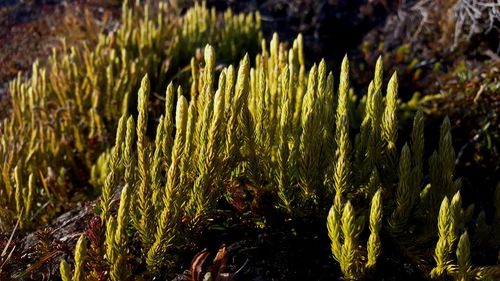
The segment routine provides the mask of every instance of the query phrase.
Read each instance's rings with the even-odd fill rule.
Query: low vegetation
[[[400,112],[411,107],[398,99],[398,74],[393,72],[384,86],[383,59],[379,58],[365,96],[355,95],[350,83],[350,68],[347,56],[343,59],[338,80],[323,61],[306,67],[302,35],[290,43],[280,42],[276,33],[269,42],[262,39],[259,14],[234,14],[229,10],[220,17],[203,3],[188,10],[180,19],[169,14],[165,3],[143,5],[124,2],[121,24],[116,31],[100,36],[96,46],[69,46],[54,52],[47,66],[34,62],[31,78],[26,80],[21,75],[10,84],[11,112],[0,124],[0,153],[4,160],[0,167],[0,226],[3,231],[28,231],[36,227],[39,216],[54,217],[76,194],[99,195],[93,210],[95,214],[84,234],[79,235],[71,260],[61,259],[58,273],[62,280],[145,280],[174,277],[182,266],[181,248],[188,243],[195,244],[223,202],[231,202],[235,196],[232,186],[249,185],[270,197],[266,204],[256,207],[265,219],[268,209],[290,221],[313,217],[325,222],[319,236],[330,237],[331,262],[338,265],[338,274],[348,280],[370,280],[380,271],[379,261],[390,251],[413,264],[430,280],[496,280],[500,278],[497,256],[477,259],[483,248],[500,245],[500,184],[490,198],[493,212],[489,213],[462,202],[462,181],[455,176],[456,155],[453,145],[449,118],[443,118],[436,149],[427,156],[424,112],[408,110],[414,123],[410,129],[401,127]],[[194,280],[228,280],[210,271]],[[8,242],[0,258],[3,263],[8,262]]]

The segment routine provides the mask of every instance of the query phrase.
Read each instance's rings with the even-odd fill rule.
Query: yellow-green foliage
[[[118,212],[116,220],[117,224],[116,228],[114,232],[106,232],[106,236],[110,236],[108,240],[113,240],[113,248],[115,252],[112,257],[110,257],[109,261],[111,264],[110,276],[113,281],[126,280],[127,278],[128,272],[126,264],[128,255],[127,238],[126,229],[127,229],[130,199],[129,189],[127,185],[121,191],[120,203]]]
[[[130,216],[144,248],[144,258],[151,272],[155,272],[170,264],[168,250],[173,247],[187,224],[194,223],[214,209],[216,202],[224,192],[222,181],[230,178],[234,170],[241,170],[242,174],[257,182],[268,179],[273,182],[277,174],[284,172],[283,164],[277,165],[276,149],[286,144],[289,150],[298,152],[304,137],[311,137],[310,133],[300,133],[307,118],[295,125],[297,133],[291,133],[291,122],[286,132],[291,137],[286,142],[278,136],[278,128],[271,125],[280,121],[283,108],[288,109],[282,103],[290,103],[286,89],[290,84],[281,82],[283,78],[297,81],[301,76],[287,69],[300,69],[298,61],[290,60],[292,65],[286,66],[288,51],[278,49],[279,39],[275,36],[270,46],[275,46],[269,55],[265,50],[258,57],[257,69],[250,69],[248,55],[241,62],[235,80],[233,67],[224,68],[220,73],[217,86],[215,82],[215,49],[207,44],[204,54],[205,62],[203,69],[193,69],[197,86],[192,88],[189,102],[178,88],[176,118],[162,118],[157,127],[156,141],[149,140],[145,133],[147,121],[147,101],[150,94],[148,77],[144,77],[139,93],[137,125],[137,143],[131,155],[126,155],[129,148],[122,149],[124,138],[127,143],[130,129],[127,125],[127,134],[117,133],[117,140],[111,152],[122,151],[116,159],[138,158],[137,170],[131,169],[128,178],[126,164],[123,182],[135,190],[131,203]],[[111,237],[121,226],[112,216],[106,224],[106,252],[112,265],[118,257],[119,250]],[[166,108],[172,108],[173,85],[167,88]],[[299,159],[304,159],[309,150],[301,154],[291,169],[298,171]],[[173,128],[175,122],[175,138],[171,141],[164,135]],[[111,164],[108,176],[121,170],[120,164],[114,168]],[[315,86],[309,93],[312,102],[317,94]],[[159,141],[166,138],[172,149],[162,149],[168,146]],[[288,117],[296,114],[292,109],[297,107],[292,103]],[[309,187],[312,191],[317,190],[321,181],[316,180],[318,185]],[[297,47],[289,52],[299,57]],[[123,127],[124,120],[131,117],[123,116],[119,126]],[[289,188],[290,180],[281,188]],[[100,202],[107,202],[108,198],[103,196]],[[151,189],[155,185],[161,188],[157,191]],[[288,201],[289,212],[294,206]],[[327,79],[321,79],[324,88]],[[302,202],[308,196],[300,195]],[[250,73],[260,73],[258,78]],[[289,148],[292,140],[294,148]],[[152,196],[159,199],[151,201]],[[323,62],[322,71],[326,72]],[[164,168],[164,172],[156,171]],[[309,159],[314,159],[310,154]]]
[[[50,200],[49,209],[57,209],[59,204],[67,201],[69,175],[67,169],[81,175],[81,170],[90,169],[98,155],[110,146],[106,144],[115,131],[116,121],[132,107],[141,76],[147,73],[157,89],[163,89],[165,78],[175,75],[178,69],[189,65],[189,59],[198,48],[209,42],[214,42],[225,59],[230,61],[235,57],[239,57],[245,49],[256,49],[260,41],[260,15],[256,14],[234,14],[229,10],[222,17],[221,22],[214,9],[207,9],[205,3],[197,4],[178,20],[170,20],[176,16],[164,2],[143,4],[139,1],[123,1],[121,23],[118,28],[106,34],[99,34],[97,42],[84,43],[80,46],[64,46],[54,50],[46,67],[34,62],[30,80],[25,80],[21,74],[10,83],[9,91],[12,115],[0,122],[0,154],[4,160],[0,166],[0,209],[13,218],[22,218],[24,227],[38,207]],[[103,216],[107,216],[109,202],[115,189],[117,174],[109,177],[107,171],[109,165],[117,166],[116,156],[121,150],[117,147],[92,168],[92,183],[99,187],[106,181],[106,199],[103,206]],[[15,182],[15,166],[22,167],[22,180],[32,174],[33,179],[29,182]],[[168,150],[169,143],[166,139],[163,150]],[[138,164],[145,164],[141,155]],[[75,184],[84,179],[75,179]]]
[[[370,235],[367,246],[367,257],[368,255],[367,267],[371,267],[375,266],[377,259],[381,253],[381,243],[380,232],[382,225],[382,220],[383,214],[381,198],[382,198],[381,190],[378,190],[373,197],[371,203],[369,222]]]
[[[328,232],[331,240],[331,248],[334,259],[339,263],[342,271],[347,279],[357,279],[361,278],[366,270],[374,267],[382,249],[379,233],[382,225],[382,213],[381,190],[378,190],[372,198],[371,207],[369,215],[369,226],[370,234],[366,248],[367,251],[366,262],[362,262],[360,250],[362,246],[359,241],[359,237],[363,229],[364,221],[364,217],[357,217],[349,200],[344,206],[341,215],[333,206],[330,210],[327,221]]]
[[[470,245],[469,236],[466,230],[460,237],[457,248],[456,254],[457,258],[458,268],[457,281],[465,281],[470,280],[471,261],[470,252]]]
[[[176,259],[173,249],[196,230],[199,222],[214,211],[217,201],[225,195],[224,183],[236,176],[246,178],[262,188],[267,187],[274,191],[276,207],[291,216],[307,213],[319,215],[329,208],[327,223],[333,256],[347,279],[361,279],[374,270],[383,249],[381,231],[385,230],[402,247],[410,247],[406,240],[425,245],[438,238],[435,254],[436,265],[432,272],[433,278],[453,273],[451,253],[456,250],[458,238],[471,214],[470,208],[462,210],[458,180],[453,181],[453,151],[448,121],[443,122],[439,151],[431,162],[447,172],[431,179],[431,188],[424,188],[423,175],[423,116],[420,112],[415,116],[410,145],[406,143],[398,154],[397,146],[397,80],[395,75],[390,79],[386,96],[382,95],[382,66],[378,63],[375,78],[368,90],[369,97],[360,105],[366,108],[360,113],[353,113],[354,102],[349,93],[349,63],[346,57],[342,64],[338,91],[333,90],[333,75],[327,72],[325,62],[315,65],[306,73],[300,62],[302,40],[300,36],[287,51],[274,35],[268,52],[265,41],[251,68],[248,54],[241,60],[237,72],[232,65],[215,72],[216,51],[208,44],[204,50],[204,61],[199,65],[193,64],[189,100],[179,86],[176,96],[172,83],[167,87],[165,105],[166,111],[156,124],[156,135],[151,139],[146,132],[147,109],[146,102],[150,96],[149,79],[146,75],[139,90],[137,126],[131,116],[122,116],[128,118],[125,142],[120,159],[138,159],[137,169],[126,169],[122,182],[134,190],[127,220],[121,223],[130,223],[142,244],[142,258],[152,275],[175,264]],[[111,216],[106,228],[106,250],[111,269],[116,266],[119,253],[125,251],[114,242],[120,223]],[[423,240],[415,240],[414,224],[429,224],[429,234],[417,233]],[[438,216],[425,210],[435,199],[444,202]],[[362,120],[359,134],[352,136],[353,119]],[[137,145],[126,144],[136,130]],[[177,102],[175,116],[171,117],[175,98]],[[389,172],[398,161],[400,167],[394,172]],[[463,268],[464,262],[460,261],[456,267]],[[463,241],[459,251],[465,251]],[[123,273],[128,266],[121,264]]]
[[[439,212],[438,219],[439,239],[435,251],[435,255],[436,267],[431,271],[431,276],[435,278],[442,277],[446,272],[448,264],[449,246],[448,237],[450,229],[450,224],[451,220],[450,215],[449,202],[448,198],[445,198],[442,203]]]
[[[224,14],[221,28],[214,10],[199,4],[188,10],[180,21],[171,23],[164,3],[157,6],[132,4],[123,3],[122,26],[107,35],[101,35],[95,46],[73,47],[54,54],[46,69],[34,63],[32,78],[24,82],[20,76],[11,85],[12,115],[0,123],[0,154],[5,159],[0,166],[0,206],[24,226],[29,223],[35,210],[43,200],[66,202],[68,193],[66,167],[75,173],[81,161],[91,172],[91,183],[102,191],[98,207],[103,224],[105,248],[99,252],[111,280],[124,280],[131,275],[131,263],[145,265],[145,279],[170,270],[178,261],[174,250],[200,229],[201,223],[214,212],[218,201],[230,195],[224,184],[238,178],[243,178],[259,189],[271,191],[275,208],[289,217],[312,215],[326,217],[332,255],[347,279],[356,280],[365,278],[376,269],[377,261],[383,253],[383,237],[390,239],[412,258],[424,256],[430,261],[434,252],[435,265],[422,267],[424,272],[434,278],[456,277],[460,280],[491,277],[495,269],[484,267],[472,269],[469,238],[465,227],[472,215],[472,208],[462,209],[459,180],[454,178],[455,153],[452,144],[449,119],[445,119],[441,128],[438,150],[429,158],[430,183],[424,186],[424,120],[421,111],[416,114],[409,142],[398,148],[398,80],[395,72],[384,90],[382,59],[378,61],[366,95],[358,101],[350,86],[348,57],[342,60],[338,88],[324,60],[307,70],[305,65],[303,39],[301,35],[287,48],[275,34],[269,44],[262,39],[260,52],[254,59],[243,53],[245,42],[260,42],[260,15],[234,15],[229,11]],[[81,236],[76,247],[73,280],[85,280],[86,239]],[[154,92],[162,96],[165,91],[165,111],[157,120],[150,114]],[[490,234],[493,228],[487,225],[484,211],[476,220],[476,236]],[[63,280],[70,280],[70,266],[63,260],[60,266]],[[242,58],[238,66],[216,64],[234,57]],[[118,193],[120,198],[117,215],[112,212]],[[140,251],[129,245],[134,241],[140,241]],[[111,135],[116,135],[112,148],[107,145]],[[497,198],[497,222],[500,208],[500,194]],[[175,79],[169,79],[185,65]],[[195,50],[208,42],[202,52]],[[424,249],[412,256],[414,248]]]
[[[70,269],[69,265],[65,260],[61,260],[60,265],[60,275],[62,280],[65,281],[71,281]]]
[[[76,243],[74,259],[75,259],[75,266],[72,278],[70,276],[70,272],[71,270],[69,264],[65,260],[61,260],[60,265],[60,273],[62,281],[84,281],[86,277],[85,270],[85,262],[87,250],[87,243],[85,238],[82,234]]]

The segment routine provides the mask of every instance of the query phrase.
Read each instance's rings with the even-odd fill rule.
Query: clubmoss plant
[[[458,267],[458,271],[456,279],[459,281],[465,281],[470,280],[471,263],[470,250],[470,245],[469,236],[466,230],[460,237],[457,248],[456,254]]]
[[[74,259],[75,259],[75,266],[72,278],[70,278],[70,269],[69,265],[65,260],[61,260],[60,269],[61,279],[65,280],[80,281],[84,281],[86,277],[85,272],[85,262],[87,250],[87,241],[83,235],[81,235],[76,243]]]
[[[173,73],[187,64],[189,70],[189,59],[196,50],[208,42],[214,42],[228,61],[240,56],[241,50],[256,49],[260,41],[260,16],[256,14],[234,14],[229,10],[219,19],[214,9],[208,9],[205,3],[198,3],[177,21],[171,21],[173,9],[163,2],[152,1],[145,4],[135,1],[123,1],[121,23],[118,27],[107,34],[99,34],[97,42],[84,43],[80,46],[69,46],[65,44],[54,50],[46,66],[42,66],[37,60],[33,65],[30,79],[26,79],[20,74],[10,83],[9,90],[11,105],[11,115],[0,123],[0,153],[5,160],[0,167],[1,181],[0,206],[5,214],[9,214],[14,218],[23,217],[22,227],[28,226],[26,218],[34,213],[32,207],[50,201],[49,211],[55,212],[65,202],[72,186],[84,181],[85,170],[92,170],[92,182],[98,190],[106,184],[102,217],[108,216],[108,209],[119,175],[113,175],[108,179],[107,170],[110,164],[117,166],[115,154],[121,154],[118,146],[94,166],[97,156],[109,148],[108,141],[116,131],[116,123],[134,107],[136,90],[140,84],[140,77],[147,73],[154,86],[154,91],[163,91],[165,78],[183,74]],[[28,180],[22,187],[14,183],[14,167],[21,164],[26,175],[33,174],[33,188],[29,194]],[[166,134],[171,136],[167,116]],[[140,129],[140,141],[147,129]],[[166,139],[164,146],[165,151],[171,146]],[[30,205],[21,215],[22,205]],[[142,163],[145,157],[141,156],[138,163]],[[23,193],[28,201],[22,201]],[[69,177],[68,172],[78,176]]]
[[[128,243],[137,237],[141,244],[141,251],[133,253],[148,270],[147,276],[171,271],[179,260],[176,249],[203,227],[203,221],[215,212],[219,201],[231,196],[224,184],[242,177],[261,189],[270,190],[278,211],[290,218],[304,215],[327,216],[327,231],[331,241],[331,251],[346,279],[360,280],[377,271],[377,262],[383,255],[385,239],[401,248],[410,260],[415,258],[425,274],[435,279],[458,276],[476,278],[497,274],[490,266],[474,267],[467,259],[467,241],[459,236],[465,232],[472,217],[472,207],[464,209],[460,194],[460,181],[453,176],[454,155],[448,119],[443,122],[438,150],[430,158],[430,168],[442,169],[442,174],[430,170],[430,184],[424,183],[424,120],[421,112],[416,113],[409,143],[397,148],[397,80],[393,74],[384,96],[382,92],[382,65],[377,65],[374,80],[368,88],[368,97],[358,101],[352,98],[349,83],[349,62],[346,57],[342,63],[338,91],[333,90],[333,75],[327,72],[324,61],[312,66],[310,71],[294,71],[305,68],[300,63],[299,36],[288,51],[275,35],[270,43],[269,52],[265,43],[252,68],[248,54],[244,56],[238,67],[228,66],[218,71],[214,67],[217,53],[212,46],[206,45],[201,64],[191,64],[191,87],[189,96],[184,96],[183,88],[170,84],[166,91],[165,108],[172,110],[176,99],[175,113],[167,111],[156,123],[155,134],[144,134],[148,118],[147,101],[150,96],[148,76],[144,76],[138,97],[138,116],[124,115],[118,125],[122,127],[127,119],[126,129],[118,129],[116,146],[120,147],[118,171],[123,171],[117,185],[123,187],[117,216],[110,214],[106,222],[105,257],[109,264],[112,279],[125,278],[131,265],[125,257]],[[481,216],[477,220],[485,236],[492,230]],[[442,206],[434,212],[436,201]],[[413,250],[416,244],[423,250]],[[425,224],[426,230],[418,229]]]
[[[448,198],[445,198],[442,203],[439,211],[438,220],[439,238],[436,247],[435,251],[435,255],[436,267],[435,266],[430,275],[434,278],[439,278],[443,277],[446,272],[449,261],[449,246],[448,237],[450,229],[450,224],[451,220],[450,215],[449,202]]]
[[[61,260],[60,265],[60,271],[61,279],[64,281],[70,281],[72,280],[71,275],[71,270],[68,263],[64,260]]]
[[[424,171],[424,119],[421,111],[415,115],[411,134],[406,144],[398,132],[398,80],[395,72],[384,87],[382,59],[378,61],[366,95],[357,100],[350,85],[348,57],[343,58],[337,87],[324,60],[306,69],[303,38],[300,34],[288,47],[274,34],[269,44],[260,38],[259,15],[235,15],[229,11],[223,15],[224,26],[220,28],[215,10],[208,10],[203,2],[188,10],[180,22],[169,23],[166,4],[140,6],[127,1],[123,3],[122,26],[107,35],[101,35],[95,46],[69,47],[55,53],[46,68],[34,63],[32,78],[23,82],[21,76],[11,83],[12,115],[0,123],[0,152],[4,160],[0,166],[0,207],[19,219],[21,227],[27,226],[41,201],[67,202],[70,191],[64,180],[77,171],[79,161],[91,172],[91,182],[101,193],[98,210],[102,223],[103,245],[96,258],[111,280],[125,280],[135,273],[145,279],[173,274],[179,265],[179,249],[204,228],[220,203],[234,196],[226,187],[241,178],[260,191],[268,192],[275,211],[290,221],[301,216],[326,218],[327,227],[322,235],[329,235],[331,254],[347,280],[367,279],[377,271],[377,261],[382,258],[386,241],[398,248],[430,278],[439,279],[451,277],[461,280],[495,278],[499,272],[492,266],[473,267],[470,255],[476,241],[493,241],[496,225],[488,225],[485,211],[475,218],[474,231],[467,232],[474,214],[471,205],[464,209],[460,193],[461,183],[454,175],[455,157],[448,118],[441,125],[438,149],[429,157],[429,168]],[[60,270],[62,280],[86,280],[86,238],[82,235],[76,245],[73,275],[68,263],[61,261]],[[244,42],[262,43],[257,57],[242,53]],[[158,118],[155,102],[158,94],[166,97]],[[237,66],[222,64],[234,57],[242,58]],[[500,217],[500,194],[496,199],[496,223]],[[116,135],[111,148],[107,143],[111,135]]]

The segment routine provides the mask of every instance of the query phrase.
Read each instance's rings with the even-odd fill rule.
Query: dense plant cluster
[[[120,117],[115,145],[101,165],[110,167],[102,183],[103,189],[101,218],[106,223],[105,258],[110,266],[111,280],[124,280],[128,273],[124,258],[129,254],[124,229],[131,224],[142,245],[142,255],[151,274],[166,268],[175,258],[168,252],[195,230],[198,221],[213,212],[217,202],[225,193],[223,182],[243,176],[260,187],[273,190],[277,207],[292,217],[310,213],[322,215],[333,201],[328,217],[328,232],[332,242],[332,253],[347,279],[358,280],[374,269],[383,247],[381,232],[383,227],[403,247],[415,247],[415,243],[424,246],[437,240],[437,246],[414,255],[434,251],[435,265],[430,262],[431,253],[426,259],[428,274],[438,279],[448,275],[460,280],[493,278],[499,271],[493,267],[472,267],[470,259],[470,240],[464,225],[471,220],[473,207],[462,209],[460,194],[460,181],[453,178],[455,154],[451,144],[450,125],[447,118],[442,125],[439,148],[429,159],[430,184],[424,185],[424,130],[422,113],[416,114],[410,145],[405,144],[399,154],[397,146],[397,77],[393,75],[387,88],[387,95],[382,95],[382,64],[378,64],[366,97],[357,104],[349,93],[348,60],[343,61],[338,91],[334,91],[333,74],[327,72],[324,61],[314,66],[305,74],[300,36],[288,51],[275,35],[268,49],[265,44],[252,69],[248,55],[241,61],[238,70],[231,66],[223,69],[216,81],[214,48],[207,46],[204,53],[205,63],[201,69],[194,65],[189,103],[180,87],[175,91],[171,83],[166,92],[165,116],[160,117],[154,142],[147,140],[145,129],[150,88],[148,77],[143,78],[139,94],[137,121],[127,115]],[[109,213],[111,196],[123,185],[118,213],[115,217]],[[492,235],[495,226],[478,225],[474,232]],[[349,136],[354,128],[359,131],[354,139]],[[175,117],[171,115],[177,99]],[[367,243],[360,242],[368,234]],[[129,195],[131,186],[136,191]]]
[[[139,77],[146,73],[159,85],[168,77],[174,75],[169,71],[189,64],[189,59],[200,44],[212,42],[221,49],[220,53],[228,59],[240,55],[243,49],[252,48],[252,42],[257,47],[260,37],[259,15],[234,15],[228,10],[224,15],[222,28],[214,9],[208,10],[204,4],[195,6],[188,11],[181,22],[174,21],[167,12],[167,6],[164,2],[157,5],[130,4],[125,0],[122,10],[122,23],[118,29],[106,35],[100,35],[96,46],[64,46],[62,50],[54,50],[47,67],[40,66],[38,62],[34,62],[30,80],[26,80],[19,74],[18,78],[11,82],[9,91],[11,102],[10,117],[2,120],[0,127],[1,146],[0,153],[2,157],[0,187],[0,202],[1,228],[6,231],[16,218],[21,218],[21,229],[34,218],[36,209],[43,206],[45,212],[50,214],[57,210],[62,202],[66,202],[73,186],[81,187],[81,182],[87,181],[86,170],[90,168],[100,152],[108,146],[109,135],[113,134],[118,118],[130,109],[129,100],[135,101],[134,94],[140,81]]]
[[[423,275],[436,280],[495,280],[500,278],[500,270],[494,263],[473,265],[474,245],[496,245],[500,237],[500,186],[496,189],[491,223],[487,223],[485,211],[474,213],[474,206],[462,206],[461,181],[454,176],[456,155],[452,145],[449,119],[442,122],[437,149],[425,159],[424,116],[420,110],[415,115],[407,143],[398,134],[398,78],[395,72],[384,88],[382,58],[378,60],[366,94],[361,99],[355,96],[350,86],[348,58],[343,58],[338,83],[324,61],[306,69],[303,40],[300,35],[289,46],[274,35],[269,44],[261,39],[258,14],[233,16],[230,11],[223,15],[224,28],[218,28],[216,12],[200,4],[187,11],[181,23],[169,24],[165,5],[160,4],[151,11],[137,2],[132,8],[126,3],[123,7],[122,25],[117,31],[102,37],[94,48],[70,48],[62,54],[54,54],[47,69],[34,64],[32,78],[26,82],[20,77],[11,84],[12,113],[1,125],[2,172],[0,197],[3,217],[20,222],[21,228],[28,228],[37,208],[47,199],[60,203],[68,200],[68,171],[78,172],[81,161],[90,173],[88,181],[100,192],[97,209],[99,231],[79,236],[74,253],[74,263],[60,260],[61,280],[127,280],[139,275],[145,279],[176,274],[179,258],[177,249],[203,228],[205,222],[216,211],[218,203],[231,196],[228,184],[243,180],[271,194],[273,208],[291,220],[307,216],[320,217],[326,223],[323,235],[329,235],[332,260],[337,262],[344,277],[349,280],[363,280],[375,273],[386,244],[395,245],[404,257],[417,264]],[[151,115],[154,93],[164,93],[164,107],[158,121]],[[172,75],[170,69],[180,69],[197,48],[208,43],[177,76]],[[216,66],[219,55],[223,61],[242,56],[239,65]],[[261,42],[261,52],[253,58],[242,50]],[[110,135],[115,135],[113,145],[107,145]]]

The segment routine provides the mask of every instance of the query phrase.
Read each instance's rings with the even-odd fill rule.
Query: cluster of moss
[[[35,219],[36,210],[44,205],[44,213],[55,214],[75,189],[86,187],[88,172],[99,154],[109,147],[107,143],[114,132],[119,117],[129,110],[140,81],[139,77],[147,73],[158,89],[162,90],[164,80],[174,75],[185,65],[189,66],[189,59],[197,48],[208,42],[213,42],[228,60],[241,54],[243,49],[256,48],[260,41],[260,15],[233,15],[231,11],[226,11],[221,24],[214,10],[208,10],[204,4],[196,5],[188,11],[181,22],[167,12],[169,7],[164,3],[143,5],[138,1],[132,4],[125,0],[123,5],[121,24],[116,30],[106,35],[101,34],[96,45],[63,46],[62,50],[55,49],[46,67],[40,66],[38,62],[34,62],[30,80],[24,80],[21,74],[10,83],[9,92],[10,102],[9,117],[2,120],[0,127],[1,146],[0,154],[4,160],[1,165],[0,228],[7,231],[16,219],[21,219],[21,229]]]
[[[102,183],[103,189],[101,217],[106,226],[104,245],[93,245],[92,248],[104,248],[102,258],[107,261],[111,280],[125,280],[129,274],[126,257],[131,254],[147,263],[148,274],[165,273],[176,259],[174,249],[199,229],[200,221],[215,211],[216,204],[226,193],[223,183],[243,177],[260,187],[273,190],[275,206],[291,218],[308,214],[324,216],[330,208],[327,221],[333,256],[339,263],[345,277],[352,280],[362,279],[375,269],[384,244],[381,238],[382,228],[389,233],[389,238],[404,248],[422,247],[420,251],[409,254],[424,258],[422,270],[436,280],[450,275],[457,280],[486,279],[498,276],[498,267],[473,267],[470,258],[470,244],[466,226],[473,217],[473,205],[463,210],[459,188],[462,182],[453,178],[455,157],[451,141],[450,124],[447,118],[442,125],[439,147],[429,160],[430,184],[424,184],[424,130],[422,113],[416,114],[410,145],[404,145],[399,154],[397,146],[397,77],[393,74],[387,89],[387,95],[382,95],[382,67],[380,59],[366,98],[357,103],[349,93],[348,60],[343,61],[338,91],[334,90],[333,74],[327,72],[324,60],[306,72],[303,61],[301,36],[288,51],[275,35],[268,50],[266,44],[255,60],[255,68],[250,67],[249,57],[245,56],[237,70],[232,66],[222,69],[216,87],[215,52],[211,46],[205,47],[203,68],[193,67],[189,103],[180,86],[175,92],[171,83],[166,92],[165,116],[160,117],[154,142],[148,142],[145,130],[149,95],[149,79],[143,78],[139,94],[137,121],[127,115],[122,116],[118,124],[115,146],[104,157],[103,164],[109,169]],[[123,186],[117,216],[109,213],[112,194]],[[497,231],[496,226],[476,225],[474,232],[493,236]],[[141,241],[141,251],[132,253],[126,243],[136,236]],[[367,235],[366,228],[369,232],[365,249],[360,240]],[[353,139],[349,136],[353,128],[360,131]],[[132,235],[125,233],[128,224],[133,228]],[[175,98],[177,102],[175,117],[172,116]],[[433,251],[436,264],[431,263]],[[129,195],[131,186],[136,191]],[[428,247],[437,240],[436,246]],[[363,120],[358,124],[352,120]]]
[[[92,184],[101,193],[98,210],[100,228],[93,236],[81,235],[75,248],[74,265],[61,260],[60,273],[62,280],[92,280],[96,279],[127,280],[133,277],[148,279],[175,274],[179,258],[177,249],[204,228],[203,222],[216,212],[218,203],[230,193],[226,184],[242,179],[271,194],[273,208],[289,219],[312,216],[326,220],[325,233],[331,239],[331,253],[346,279],[359,280],[370,277],[376,270],[386,244],[395,245],[431,279],[495,280],[500,274],[496,261],[473,266],[474,244],[498,241],[500,221],[500,185],[496,190],[494,219],[490,225],[486,223],[484,211],[475,216],[473,206],[462,206],[461,181],[454,176],[456,155],[452,145],[449,119],[445,118],[441,127],[438,147],[427,161],[424,156],[424,116],[419,110],[413,118],[413,126],[407,144],[398,137],[398,80],[395,72],[384,91],[382,59],[378,61],[366,95],[358,99],[350,88],[348,58],[343,59],[337,88],[324,60],[308,69],[305,65],[303,40],[300,34],[289,48],[274,35],[270,42],[262,41],[260,53],[253,59],[242,53],[242,46],[260,43],[259,17],[252,15],[233,16],[229,11],[224,16],[224,28],[218,28],[216,13],[198,5],[187,11],[180,24],[167,25],[166,7],[161,3],[152,10],[137,3],[132,8],[124,3],[122,25],[114,34],[102,36],[95,50],[71,48],[69,54],[54,55],[48,70],[35,65],[32,79],[23,83],[20,78],[12,83],[12,115],[1,124],[1,151],[7,160],[2,166],[1,205],[5,213],[20,221],[22,227],[29,227],[34,211],[46,198],[64,202],[69,191],[66,169],[78,172],[77,162],[84,161]],[[188,64],[191,75],[171,77],[167,66],[182,66],[183,56],[191,56],[203,41],[210,43]],[[152,134],[148,130],[155,93],[165,93],[164,108]],[[242,58],[238,66],[216,67],[216,56],[227,60],[240,54]],[[110,135],[115,135],[112,147],[106,145]]]

